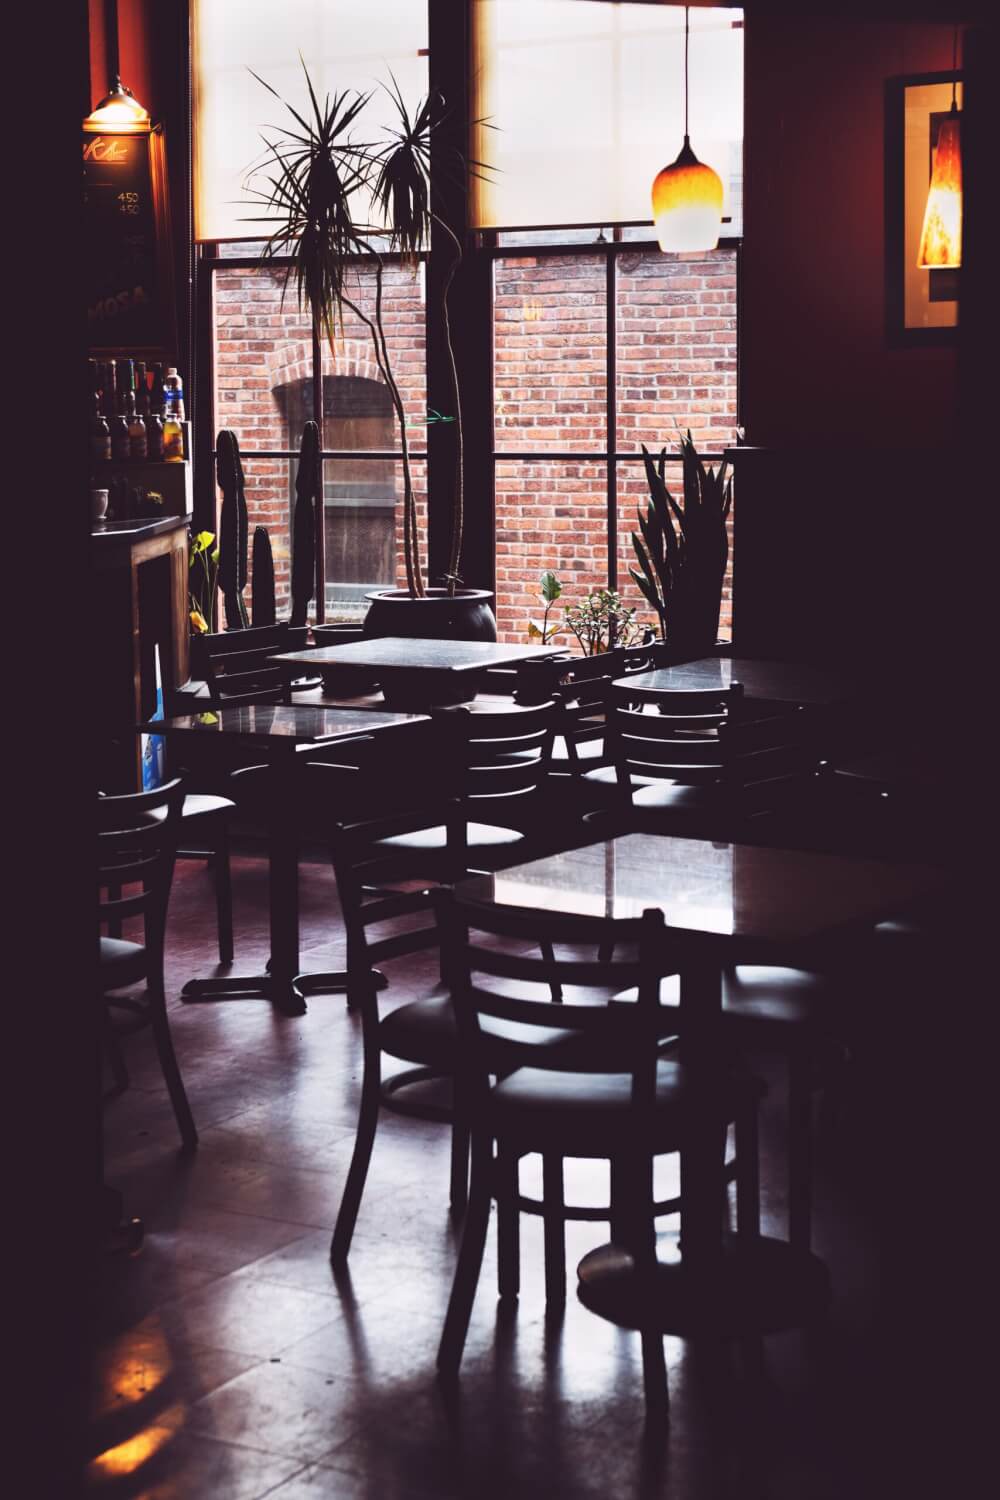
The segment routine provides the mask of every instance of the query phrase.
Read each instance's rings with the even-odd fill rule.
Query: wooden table
[[[805,966],[846,934],[904,913],[948,884],[940,871],[920,866],[632,833],[465,882],[456,887],[457,902],[467,907],[498,906],[618,919],[638,917],[646,908],[659,907],[665,914],[680,973],[680,1029],[684,1061],[694,1074],[717,1065],[717,1032],[722,1010],[722,970],[739,963]],[[823,1306],[828,1294],[828,1273],[816,1256],[783,1241],[759,1236],[723,1235],[719,1218],[724,1189],[723,1154],[717,1124],[710,1107],[702,1120],[695,1113],[681,1150],[682,1254],[661,1266],[664,1331],[684,1335],[708,1326],[718,1333],[762,1332],[803,1322]],[[619,1247],[605,1246],[588,1254],[579,1266],[581,1300],[598,1311],[629,1309],[638,1298],[632,1261]]]
[[[439,639],[381,637],[301,652],[278,653],[271,660],[301,673],[303,669],[320,672],[332,691],[348,691],[352,674],[381,686],[386,702],[395,708],[421,709],[470,701],[476,695],[479,675],[490,668],[512,666],[531,659],[542,659],[562,654],[562,648]]]
[[[712,656],[616,680],[615,686],[626,686],[639,697],[646,693],[652,698],[657,692],[728,690],[733,683],[742,683],[746,699],[756,702],[827,708],[851,702],[863,694],[866,684],[858,675],[809,664],[751,658]]]
[[[266,998],[285,1015],[305,1014],[305,993],[346,989],[345,971],[304,974],[299,970],[298,829],[294,812],[296,779],[294,770],[302,757],[330,746],[401,733],[407,726],[431,724],[427,716],[309,706],[257,704],[216,709],[141,726],[182,743],[214,737],[258,749],[270,772],[268,817],[270,961],[268,972],[245,977],[231,976],[193,980],[183,987],[182,999],[188,1002],[227,999]]]

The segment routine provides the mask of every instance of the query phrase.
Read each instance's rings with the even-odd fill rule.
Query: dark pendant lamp
[[[960,124],[961,118],[956,101],[956,84],[958,29],[956,25],[953,44],[952,97],[949,113],[940,123],[918,251],[917,266],[922,269],[961,267],[962,211],[962,170]]]
[[[685,120],[683,146],[675,161],[657,174],[652,186],[652,211],[660,250],[669,252],[702,251],[717,248],[722,216],[723,186],[717,172],[699,161],[690,147],[688,128],[688,77],[689,9],[685,6],[685,49],[684,78]]]
[[[125,134],[147,132],[152,128],[149,113],[136,99],[129,88],[122,84],[119,74],[119,61],[117,0],[105,0],[105,41],[111,85],[108,92],[84,121],[84,129],[93,132],[103,131],[112,134]]]

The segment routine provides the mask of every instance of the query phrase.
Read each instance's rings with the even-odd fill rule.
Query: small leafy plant
[[[192,631],[196,634],[208,634],[211,628],[209,622],[214,617],[216,596],[218,587],[219,550],[214,533],[204,530],[191,537],[189,560],[189,618]]]
[[[537,641],[544,646],[552,637],[560,632],[564,627],[557,624],[549,625],[549,616],[552,609],[561,596],[563,588],[553,570],[545,570],[540,579],[541,596],[545,606],[541,623],[534,621],[529,622],[528,631],[529,639]]]
[[[627,646],[640,643],[644,631],[636,621],[637,608],[624,605],[620,594],[614,590],[600,589],[592,592],[580,604],[568,607],[565,612],[566,624],[579,641],[585,655],[594,656],[614,645]]]
[[[576,637],[585,655],[593,656],[616,645],[627,646],[640,643],[651,636],[636,620],[637,608],[624,605],[620,593],[605,589],[593,590],[580,604],[564,607],[562,624],[550,624],[550,611],[562,596],[562,585],[552,570],[545,570],[540,579],[541,595],[545,605],[542,621],[529,621],[528,638],[546,645],[556,636],[568,630]]]

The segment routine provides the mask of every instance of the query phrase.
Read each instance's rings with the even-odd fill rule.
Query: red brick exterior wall
[[[497,450],[551,453],[553,457],[529,462],[499,458],[496,465],[497,611],[500,639],[524,640],[529,620],[541,616],[537,580],[548,567],[558,572],[569,604],[607,582],[606,463],[559,458],[560,452],[600,453],[607,448],[606,411],[605,262],[601,255],[502,258],[496,262],[494,366]],[[643,441],[653,452],[676,443],[678,429],[689,428],[700,450],[717,450],[734,441],[736,420],[736,253],[722,250],[695,257],[669,258],[653,253],[624,254],[617,262],[618,451],[636,451]],[[250,526],[267,525],[274,550],[279,610],[288,602],[290,497],[294,466],[284,459],[254,459],[253,453],[290,444],[278,394],[283,386],[311,377],[311,331],[290,287],[282,308],[282,272],[221,269],[215,279],[216,425],[235,429],[244,455]],[[420,282],[407,270],[393,265],[385,271],[385,320],[393,369],[404,397],[411,446],[425,447],[424,308]],[[641,464],[618,463],[618,587],[644,620],[652,616],[627,573],[633,557],[630,535],[647,492]],[[324,373],[380,380],[364,324],[348,312],[334,351],[324,352]],[[397,465],[397,584],[405,583],[401,551],[402,467]],[[373,310],[374,282],[369,275],[354,298],[369,312]],[[414,465],[422,518],[426,513],[425,464]],[[727,578],[721,633],[728,634],[731,610]]]
[[[734,251],[721,250],[698,257],[668,258],[652,252],[618,258],[616,297],[618,451],[636,451],[643,441],[652,452],[675,444],[678,430],[688,428],[701,451],[716,451],[734,442],[736,422],[736,268]],[[499,451],[599,453],[607,448],[605,271],[603,256],[566,256],[500,258],[495,269],[495,366],[496,442]],[[551,567],[563,583],[564,598],[549,619],[561,617],[561,606],[608,582],[607,475],[605,462],[554,458],[537,461],[497,460],[497,614],[501,639],[525,640],[529,620],[542,618],[537,581]],[[618,463],[618,586],[628,605],[640,605],[639,619],[655,622],[627,572],[634,559],[629,533],[637,528],[636,507],[648,494],[641,464]],[[731,621],[731,577],[725,587],[721,631],[728,635]]]
[[[254,451],[297,448],[300,434],[288,435],[278,392],[289,383],[311,378],[311,326],[307,315],[298,308],[293,284],[282,301],[283,271],[220,269],[215,276],[215,424],[235,430],[243,454],[250,533],[257,524],[268,527],[275,560],[276,592],[279,614],[288,605],[290,576],[290,502],[296,466],[285,459],[254,459]],[[387,266],[384,278],[384,315],[392,369],[400,388],[408,420],[408,443],[421,451],[425,446],[426,401],[424,311],[420,279],[405,267]],[[324,374],[381,381],[368,330],[356,316],[345,310],[344,327],[332,350],[324,346]],[[369,316],[374,312],[374,277],[368,273],[348,293]],[[426,514],[425,464],[415,464],[414,479],[422,514]],[[382,581],[403,583],[401,504],[397,504],[397,578]],[[402,467],[397,465],[397,499],[403,498]]]

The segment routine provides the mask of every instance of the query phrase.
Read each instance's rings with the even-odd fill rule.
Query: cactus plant
[[[665,482],[666,448],[655,461],[643,444],[642,450],[650,496],[645,512],[638,510],[640,534],[632,532],[632,543],[641,571],[629,568],[630,576],[657,613],[663,640],[682,651],[701,655],[715,649],[728,551],[727,522],[732,502],[732,480],[724,460],[717,471],[705,468],[689,432],[680,441],[683,476],[683,506],[670,494]]]
[[[276,618],[274,565],[270,537],[266,528],[257,525],[254,533],[252,553],[251,616],[253,627],[274,625]]]
[[[243,593],[247,580],[248,519],[245,495],[245,482],[236,434],[227,428],[219,432],[217,440],[217,480],[223,494],[220,523],[219,583],[225,600],[227,628],[244,630],[249,624]]]
[[[300,447],[299,462],[295,485],[296,499],[293,523],[292,552],[292,603],[290,623],[293,627],[306,625],[309,600],[313,598],[315,582],[315,506],[322,489],[319,428],[313,420],[304,425]]]

